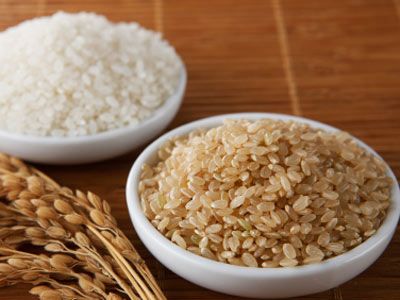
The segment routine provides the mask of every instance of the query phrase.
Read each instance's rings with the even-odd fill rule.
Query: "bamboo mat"
[[[219,0],[215,1],[187,0],[112,0],[48,0],[26,1],[0,0],[0,30],[26,19],[62,10],[74,12],[85,10],[104,14],[113,21],[137,21],[146,27],[161,31],[176,48],[186,62],[189,78],[184,104],[170,128],[199,118],[222,113],[252,111],[275,112],[299,115],[322,121],[350,132],[377,150],[391,166],[399,178],[400,170],[400,1],[384,0]],[[232,299],[234,298],[206,290],[184,280],[167,270],[153,259],[137,239],[127,214],[124,195],[124,185],[130,167],[140,150],[113,160],[90,165],[70,167],[52,167],[38,166],[65,185],[91,190],[109,199],[120,225],[135,244],[154,272],[169,299]],[[400,299],[400,239],[398,230],[390,246],[372,267],[356,278],[333,290],[300,298],[305,299]],[[29,299],[26,285],[0,289],[0,299]]]

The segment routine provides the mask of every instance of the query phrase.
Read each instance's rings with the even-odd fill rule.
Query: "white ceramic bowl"
[[[0,151],[33,162],[49,164],[74,164],[94,162],[111,158],[125,153],[141,145],[150,140],[166,128],[175,116],[181,104],[186,86],[187,76],[184,64],[181,62],[182,68],[180,81],[176,92],[159,108],[155,111],[151,117],[136,125],[129,126],[95,134],[86,136],[70,137],[46,137],[32,136],[12,133],[0,130]]]
[[[237,118],[254,119],[265,118],[300,121],[328,131],[335,131],[335,128],[315,121],[293,116],[262,113],[244,113],[242,114],[223,115],[204,119],[184,125],[165,134],[148,146],[137,159],[130,172],[127,183],[126,194],[130,216],[136,231],[142,241],[152,254],[165,266],[182,277],[201,286],[220,292],[237,296],[261,298],[276,298],[291,297],[320,292],[337,286],[349,280],[359,274],[371,265],[382,253],[389,243],[396,228],[400,211],[400,198],[399,187],[393,172],[389,169],[389,175],[394,181],[392,193],[392,202],[386,218],[376,234],[357,247],[341,255],[316,264],[287,268],[266,269],[241,267],[217,262],[198,256],[175,245],[155,229],[142,212],[137,190],[141,166],[145,163],[155,162],[157,150],[162,144],[173,136],[184,135],[197,128],[208,128],[218,126],[225,118]],[[358,141],[362,147],[366,148],[370,152],[378,156],[376,152],[362,142]]]

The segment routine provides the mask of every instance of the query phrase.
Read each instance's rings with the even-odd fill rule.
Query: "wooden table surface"
[[[104,14],[113,21],[136,21],[146,27],[160,31],[175,47],[186,63],[189,77],[186,96],[182,107],[170,128],[199,118],[223,113],[253,111],[282,113],[299,115],[322,121],[350,132],[376,149],[391,166],[399,179],[400,170],[400,1],[384,0],[219,0],[215,1],[187,0],[112,0],[45,0],[29,1],[0,0],[0,29],[17,24],[22,20],[63,10],[72,12],[91,11]],[[228,296],[209,291],[186,281],[169,271],[152,258],[135,235],[127,211],[124,194],[125,181],[131,165],[141,149],[116,159],[89,165],[62,167],[37,166],[65,185],[93,191],[109,200],[121,227],[133,241],[150,266],[169,299],[233,299]],[[300,299],[400,299],[400,239],[398,230],[389,247],[373,266],[356,278],[335,289]],[[0,289],[0,299],[32,299],[27,293],[28,287],[24,285]]]

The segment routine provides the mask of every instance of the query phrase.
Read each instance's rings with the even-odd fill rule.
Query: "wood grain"
[[[230,112],[261,111],[298,114],[325,122],[349,131],[375,148],[387,161],[400,177],[400,7],[398,0],[345,0],[341,1],[317,0],[221,0],[214,1],[184,0],[87,0],[47,0],[27,1],[0,0],[0,30],[26,19],[63,10],[73,12],[85,10],[104,14],[113,21],[136,21],[149,28],[161,31],[175,47],[186,63],[189,77],[186,96],[182,108],[170,128],[206,116]],[[36,166],[66,185],[94,191],[109,200],[121,227],[133,241],[154,272],[169,299],[233,299],[231,297],[206,290],[180,278],[160,265],[146,250],[134,233],[126,209],[124,193],[125,180],[131,165],[141,149],[113,160],[83,166],[61,167]],[[333,290],[300,298],[305,299],[400,299],[400,239],[398,230],[390,246],[375,264],[358,277]],[[0,299],[35,299],[26,294],[29,287],[21,285],[0,289]]]

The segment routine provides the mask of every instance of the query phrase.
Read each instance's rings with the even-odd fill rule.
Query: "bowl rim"
[[[178,60],[181,68],[179,76],[179,81],[175,91],[170,97],[147,118],[137,124],[133,124],[126,126],[109,130],[96,133],[91,135],[73,136],[38,136],[20,133],[16,133],[2,129],[0,129],[0,138],[21,142],[37,143],[44,144],[73,144],[90,143],[95,141],[99,141],[119,136],[132,131],[141,130],[149,125],[149,124],[157,122],[163,115],[176,105],[180,106],[183,100],[183,95],[186,88],[187,78],[187,71],[184,63],[180,56],[177,53]]]
[[[173,252],[181,259],[191,263],[218,273],[228,272],[233,275],[240,276],[250,276],[258,278],[268,277],[283,278],[289,277],[293,278],[308,275],[314,275],[324,270],[333,270],[344,264],[352,263],[373,250],[386,240],[388,236],[391,238],[396,228],[399,219],[400,211],[400,196],[399,185],[393,172],[387,163],[388,175],[393,179],[392,196],[392,201],[385,219],[375,234],[359,245],[349,251],[316,264],[304,265],[292,267],[273,268],[247,267],[233,265],[208,259],[181,248],[161,234],[150,222],[142,211],[137,188],[142,165],[152,156],[164,142],[175,136],[187,134],[191,130],[199,128],[209,128],[217,126],[225,119],[247,119],[254,120],[262,118],[267,118],[279,120],[292,120],[308,124],[314,127],[323,129],[331,132],[340,130],[332,126],[313,120],[301,117],[289,115],[272,113],[239,113],[218,115],[201,119],[180,126],[164,134],[147,146],[135,161],[129,173],[126,185],[126,199],[131,221],[136,228],[135,223],[141,227],[142,232],[137,235],[148,235],[162,247]],[[353,136],[359,145],[371,153],[379,157],[384,161],[380,155],[365,143]]]

